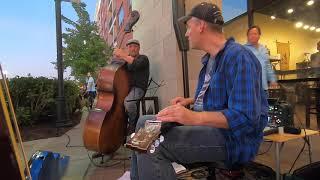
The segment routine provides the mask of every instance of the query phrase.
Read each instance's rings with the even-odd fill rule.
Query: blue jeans
[[[124,101],[124,106],[128,116],[130,122],[132,123],[132,121],[136,120],[137,115],[139,114],[138,109],[139,103],[141,99],[144,95],[145,93],[143,89],[135,87],[132,87],[129,93],[126,97]]]
[[[156,149],[155,153],[141,153],[135,152],[132,154],[131,173],[131,180],[167,180],[176,179],[176,174],[171,164],[173,162],[184,165],[199,162],[210,162],[225,161],[226,159],[225,139],[219,129],[205,126],[177,126],[174,127],[164,135],[164,141]],[[144,122],[149,119],[152,119],[152,115],[140,117],[137,124],[136,131],[144,126]]]

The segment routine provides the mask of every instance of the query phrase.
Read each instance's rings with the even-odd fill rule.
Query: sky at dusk
[[[53,65],[49,62],[56,61],[56,40],[55,17],[55,0],[20,0],[16,1],[8,0],[2,0],[0,7],[0,61],[5,71],[7,71],[9,77],[12,77],[16,75],[25,76],[29,73],[33,76],[57,77],[57,72]],[[62,14],[74,20],[76,19],[76,14],[70,2],[62,2]],[[90,15],[90,19],[93,20],[95,11],[96,0],[83,0],[81,1],[87,4],[87,10]]]
[[[55,4],[54,0],[2,0],[0,7],[0,61],[4,70],[7,72],[9,77],[13,77],[17,75],[21,76],[25,76],[29,73],[33,76],[57,77],[57,72],[53,65],[50,62],[56,61],[56,43],[55,20]],[[226,21],[244,12],[246,8],[246,0],[223,0],[223,7],[222,9],[225,20]],[[69,2],[62,2],[62,14],[74,20],[76,19],[76,13]],[[97,0],[83,0],[81,1],[87,4],[87,10],[90,15],[90,19],[93,20],[94,18],[96,4]]]

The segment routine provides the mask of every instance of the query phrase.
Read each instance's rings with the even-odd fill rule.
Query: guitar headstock
[[[159,146],[160,142],[163,142],[164,138],[163,136],[159,136],[161,132],[161,121],[147,120],[144,127],[140,129],[137,133],[132,134],[131,137],[125,145],[126,147],[137,151],[146,153],[149,149],[150,153],[152,153],[156,150],[154,149]]]
[[[145,153],[149,150],[150,153],[154,153],[156,148],[162,143],[165,139],[163,135],[167,133],[170,129],[177,126],[181,126],[182,124],[177,123],[173,122],[164,123],[160,121],[154,120],[146,120],[144,128],[139,129],[138,133],[133,133],[128,141],[125,145],[125,147],[126,147],[133,150]]]
[[[119,44],[118,43],[116,40],[114,44],[113,43],[113,48],[120,47],[121,47],[123,41],[125,36],[125,34],[127,34],[131,32],[132,32],[132,30],[133,26],[137,23],[140,17],[140,15],[138,11],[134,10],[133,10],[130,15],[130,17],[124,28],[124,35],[123,35]],[[115,58],[111,58],[110,62],[114,64],[115,63],[121,65],[125,64],[126,62],[123,60]],[[120,32],[119,30],[118,35]]]
[[[140,17],[140,15],[138,11],[134,10],[133,10],[130,15],[130,18],[125,27],[124,30],[125,33],[130,33],[132,31],[132,27],[136,24]]]

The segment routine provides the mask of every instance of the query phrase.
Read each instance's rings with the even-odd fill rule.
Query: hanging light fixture
[[[313,0],[309,0],[307,3],[308,6],[310,6],[314,4],[314,1]]]
[[[312,31],[316,29],[316,27],[312,26],[308,29],[310,29]]]
[[[301,28],[303,25],[303,23],[301,22],[297,22],[295,25],[296,28]]]
[[[293,13],[294,9],[292,8],[291,8],[287,10],[288,15],[289,14]]]

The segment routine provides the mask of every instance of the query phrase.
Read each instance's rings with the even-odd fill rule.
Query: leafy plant
[[[57,107],[55,100],[57,96],[57,79],[49,79],[44,77],[40,77],[36,78],[30,76],[28,77],[17,77],[10,79],[9,83],[9,87],[14,107],[15,107],[18,122],[22,125],[32,125],[48,119],[48,116],[52,116],[55,117]],[[65,81],[65,92],[66,102],[68,109],[67,113],[72,114],[76,108],[79,92],[79,88],[76,82],[68,80],[70,81]]]
[[[82,82],[84,81],[84,78],[88,72],[92,73],[97,72],[98,68],[106,65],[107,61],[111,55],[112,51],[111,49],[99,35],[98,27],[94,22],[90,21],[89,15],[85,8],[87,6],[83,3],[78,4],[76,3],[71,4],[75,10],[79,18],[76,22],[62,15],[62,20],[70,26],[66,29],[66,33],[63,33],[63,39],[65,45],[63,49],[64,59],[64,65],[71,68],[71,75]]]

